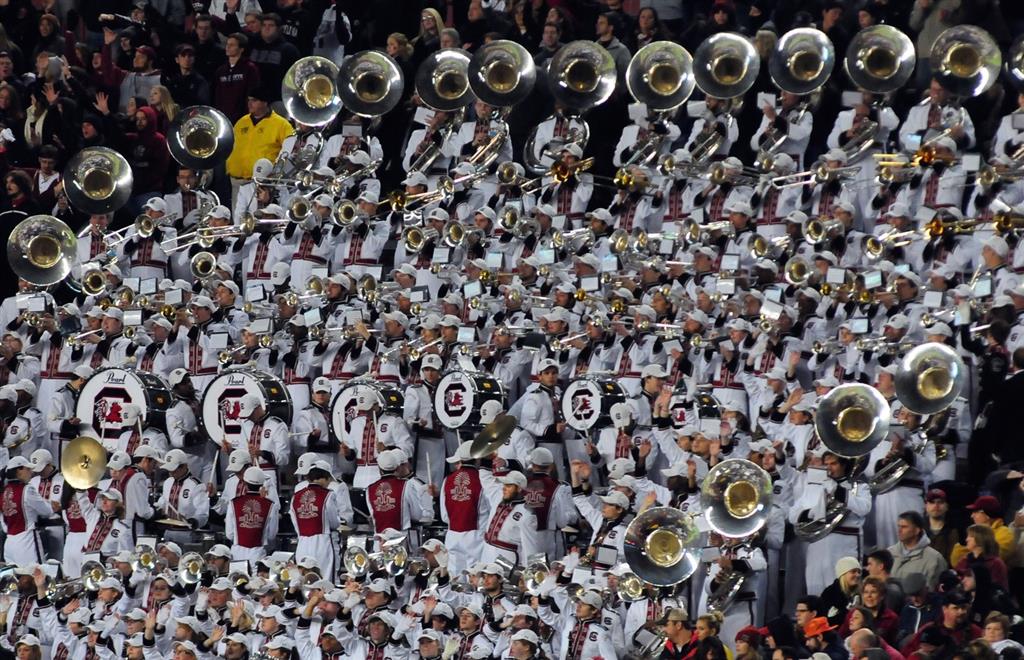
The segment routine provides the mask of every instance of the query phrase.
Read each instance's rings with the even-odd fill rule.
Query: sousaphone
[[[11,268],[18,277],[36,286],[48,286],[64,280],[70,272],[73,260],[77,258],[77,236],[64,222],[55,217],[47,215],[34,215],[23,220],[16,225],[10,234],[7,245],[7,256]]]
[[[632,572],[645,582],[657,586],[672,586],[690,577],[696,570],[699,564],[700,533],[691,517],[678,509],[670,507],[653,507],[639,514],[627,527],[624,543],[624,557]]]
[[[221,111],[209,106],[191,106],[181,111],[175,118],[168,131],[167,140],[168,148],[173,158],[182,165],[191,169],[199,170],[212,169],[226,161],[234,147],[234,135],[232,123]]]

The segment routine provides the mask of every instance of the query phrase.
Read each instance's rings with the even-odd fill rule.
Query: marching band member
[[[240,447],[230,447],[225,439],[223,446],[226,452],[234,448],[242,448],[248,450],[253,465],[262,468],[269,478],[266,484],[267,490],[271,492],[279,492],[279,481],[278,468],[287,465],[290,452],[289,434],[287,425],[279,418],[270,414],[264,407],[259,397],[253,394],[246,394],[239,401],[239,417],[242,421],[239,437]]]
[[[246,486],[246,492],[231,499],[228,503],[225,519],[225,532],[231,543],[231,558],[235,561],[257,561],[265,556],[266,550],[276,540],[279,515],[279,502],[267,498],[267,491],[263,485],[267,479],[266,473],[258,467],[250,466],[244,471],[243,480]]]
[[[313,463],[305,477],[306,487],[294,492],[289,510],[289,516],[298,535],[295,553],[297,557],[311,557],[315,559],[321,575],[327,579],[333,579],[335,550],[332,537],[334,530],[338,528],[343,519],[347,524],[351,523],[352,517],[351,504],[346,507],[348,513],[342,518],[338,495],[331,489],[332,473],[326,461],[318,460]],[[343,490],[345,486],[338,486]]]
[[[760,125],[750,140],[750,148],[756,152],[762,149],[767,149],[774,153],[784,153],[793,158],[799,168],[804,168],[804,155],[808,145],[813,126],[814,116],[809,107],[810,102],[807,98],[782,90],[776,106],[766,103],[762,107],[763,116]],[[777,139],[779,143],[773,144],[769,139]]]
[[[467,441],[460,444],[455,454],[445,460],[453,466],[453,470],[443,481],[440,497],[440,519],[447,524],[444,543],[449,554],[448,569],[451,574],[458,575],[470,565],[477,556],[483,540],[483,532],[487,528],[489,517],[487,505],[484,499],[479,468],[470,453],[472,442]]]
[[[433,516],[432,494],[427,492],[415,478],[410,479],[404,453],[400,456],[397,452],[403,451],[392,449],[381,452],[376,459],[381,475],[379,479],[367,486],[365,495],[368,509],[371,514],[375,532],[379,534],[389,529],[396,530],[409,530],[412,523],[428,523]]]
[[[173,449],[167,453],[160,466],[169,476],[162,484],[159,498],[154,506],[168,519],[186,522],[190,528],[195,529],[205,525],[209,516],[210,504],[207,488],[200,483],[189,473],[188,460],[184,452],[178,449]],[[181,538],[186,539],[191,538],[189,533],[170,530],[164,533],[167,539]]]
[[[132,467],[132,459],[137,448],[130,455],[122,451],[115,452],[108,461],[111,474],[109,487],[121,494],[124,510],[124,520],[131,531],[129,541],[133,548],[136,537],[144,532],[144,523],[154,518],[156,512],[149,500],[152,486],[149,476],[143,470]]]
[[[6,536],[4,547],[4,561],[9,564],[25,566],[42,562],[36,527],[38,520],[53,517],[54,510],[48,500],[44,500],[37,489],[30,484],[33,475],[30,461],[22,456],[16,456],[8,461],[5,467],[7,480],[2,493],[2,528]]]
[[[525,475],[517,471],[512,471],[501,477],[495,477],[490,469],[483,467],[479,473],[484,496],[490,505],[490,517],[483,535],[484,545],[479,556],[481,561],[488,563],[500,557],[520,566],[524,565],[528,557],[542,550],[538,535],[537,519],[532,510],[524,504],[524,493],[528,483]]]

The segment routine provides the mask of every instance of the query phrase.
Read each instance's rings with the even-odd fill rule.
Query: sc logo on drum
[[[450,384],[444,393],[444,412],[451,417],[459,417],[466,413],[466,387],[461,383],[456,382]]]

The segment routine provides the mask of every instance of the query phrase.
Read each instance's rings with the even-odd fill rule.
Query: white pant
[[[234,543],[231,547],[231,557],[233,561],[249,561],[251,566],[266,556],[266,548],[262,546],[258,546],[253,548],[245,547]]]
[[[482,545],[482,550],[480,556],[479,561],[486,563],[493,563],[497,558],[501,557],[505,558],[514,565],[520,565],[526,559],[520,560],[517,555],[517,552],[500,548],[485,542]]]
[[[478,530],[466,532],[455,532],[448,530],[445,536],[445,546],[449,554],[448,573],[453,576],[457,576],[480,558],[483,544],[482,532]]]
[[[84,532],[74,533],[70,532],[65,536],[63,559],[63,569],[66,577],[72,579],[80,577],[82,569],[83,559],[83,548],[88,539],[88,534]]]
[[[24,567],[29,565],[42,563],[43,559],[36,530],[33,528],[17,534],[7,536],[4,545],[4,559],[6,563]]]
[[[416,454],[415,461],[417,478],[426,483],[432,483],[439,486],[444,480],[446,461],[446,448],[444,438],[418,437],[416,444]],[[428,473],[428,455],[430,468]]]
[[[297,542],[295,553],[296,560],[301,560],[304,556],[312,557],[317,563],[321,577],[334,581],[334,564],[335,550],[329,533],[311,536],[299,536]]]

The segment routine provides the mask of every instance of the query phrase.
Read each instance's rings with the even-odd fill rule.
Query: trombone
[[[810,170],[786,175],[773,177],[770,183],[775,187],[780,189],[784,188],[827,183],[840,179],[846,179],[852,177],[860,170],[860,166],[830,167],[824,162],[818,162]]]

